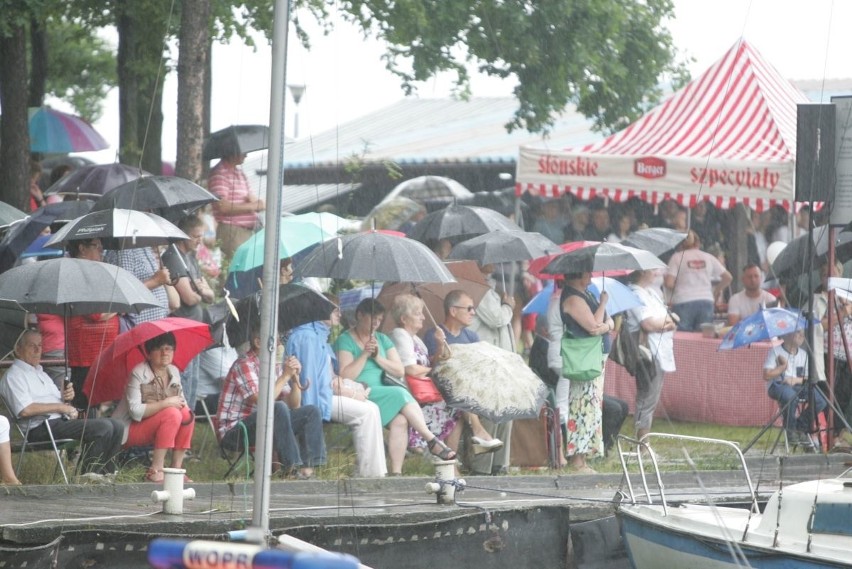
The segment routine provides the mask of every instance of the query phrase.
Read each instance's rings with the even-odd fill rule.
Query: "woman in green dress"
[[[383,384],[381,376],[385,373],[397,377],[404,377],[404,368],[392,341],[389,337],[378,331],[385,313],[384,307],[374,299],[364,299],[356,309],[354,326],[339,336],[335,344],[338,360],[340,376],[364,383],[368,388],[368,399],[376,404],[380,409],[382,424],[389,429],[388,448],[391,475],[400,475],[408,441],[408,430],[409,426],[422,436],[432,454],[443,460],[454,460],[457,454],[449,448],[428,429],[421,408],[407,389]]]

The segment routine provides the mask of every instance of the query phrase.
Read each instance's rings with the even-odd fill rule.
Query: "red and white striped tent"
[[[580,198],[607,197],[615,201],[624,201],[633,196],[655,204],[669,197],[690,208],[700,200],[706,200],[723,209],[740,203],[760,211],[779,203],[788,209],[794,198],[797,104],[809,103],[805,95],[777,72],[751,45],[742,39],[714,65],[664,102],[625,129],[600,141],[577,149],[555,150],[532,146],[521,146],[516,176],[516,193],[530,192],[544,196],[556,196],[569,192]]]

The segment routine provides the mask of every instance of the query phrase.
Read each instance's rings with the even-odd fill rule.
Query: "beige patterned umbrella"
[[[438,362],[433,369],[432,378],[448,405],[454,408],[473,412],[496,423],[523,418],[537,418],[547,396],[548,388],[536,374],[529,368],[520,355],[484,342],[472,344],[455,344],[451,346],[452,355],[448,359]]]

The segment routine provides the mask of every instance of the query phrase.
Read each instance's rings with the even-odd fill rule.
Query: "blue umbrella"
[[[609,298],[607,305],[607,313],[611,315],[617,314],[641,305],[641,300],[630,288],[619,281],[608,277],[594,277],[588,288],[599,300],[601,287],[608,292]],[[552,282],[526,304],[523,310],[523,314],[529,314],[533,313],[542,314],[546,313],[550,298],[555,287]]]
[[[806,319],[796,312],[781,308],[770,308],[761,310],[737,323],[723,338],[718,350],[734,349],[760,341],[766,341],[778,336],[784,335],[797,330],[804,330],[807,325]]]
[[[50,248],[45,248],[44,245],[51,236],[47,234],[38,237],[21,253],[20,258],[41,257],[49,257],[51,258],[64,256],[64,252],[62,249]]]

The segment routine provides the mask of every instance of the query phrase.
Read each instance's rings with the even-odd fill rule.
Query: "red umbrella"
[[[178,317],[170,317],[159,320],[144,322],[117,337],[112,345],[103,352],[90,368],[82,390],[89,398],[90,405],[96,405],[102,402],[116,400],[122,397],[132,369],[145,359],[143,344],[148,340],[171,331],[176,337],[176,346],[173,363],[181,370],[199,353],[213,342],[209,330],[209,326],[205,323]]]
[[[541,257],[530,261],[528,271],[534,276],[541,279],[562,279],[564,275],[554,275],[543,272],[543,269],[555,258],[565,253],[586,247],[600,244],[600,242],[592,241],[574,241],[560,245],[562,252]],[[614,277],[623,276],[628,274],[632,271],[626,270],[613,270],[602,272],[593,272],[592,277],[603,277],[601,276]]]

